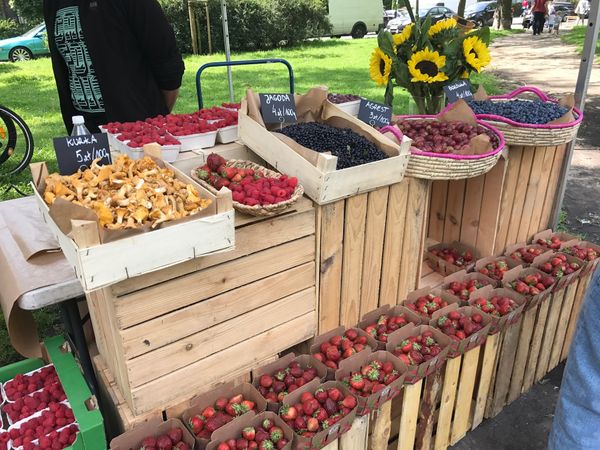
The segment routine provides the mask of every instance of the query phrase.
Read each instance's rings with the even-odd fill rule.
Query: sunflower
[[[404,44],[410,37],[412,33],[413,26],[412,22],[411,24],[406,25],[402,31],[398,34],[393,35],[394,45],[398,46]]]
[[[386,55],[380,48],[375,48],[371,56],[370,63],[370,76],[373,81],[382,86],[387,85],[390,76],[392,64],[391,58]]]
[[[453,18],[447,18],[439,21],[430,27],[428,34],[430,38],[437,34],[441,32],[455,28],[457,25],[457,21]]]
[[[460,76],[461,79],[468,79],[469,77],[469,73],[466,69]]]
[[[466,62],[471,68],[479,73],[483,67],[487,66],[491,61],[490,53],[486,44],[477,36],[466,37],[463,43],[463,52]]]
[[[448,76],[443,72],[440,69],[444,67],[446,62],[446,57],[440,55],[437,51],[433,51],[428,49],[425,49],[413,54],[407,64],[409,71],[412,76],[411,82],[422,82],[433,83],[448,80]]]

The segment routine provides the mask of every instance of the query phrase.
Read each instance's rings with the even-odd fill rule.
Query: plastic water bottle
[[[71,136],[75,136],[88,135],[90,134],[89,130],[86,128],[85,123],[84,117],[79,115],[80,116],[73,116],[72,118],[72,122],[74,126],[72,131]]]

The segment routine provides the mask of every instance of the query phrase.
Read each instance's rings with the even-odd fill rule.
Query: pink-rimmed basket
[[[574,107],[573,112],[575,120],[569,122],[557,124],[529,124],[516,122],[512,120],[498,115],[482,114],[476,115],[477,119],[482,120],[494,126],[502,132],[507,145],[520,146],[556,146],[568,143],[576,137],[578,130],[583,118],[583,113],[578,109]],[[524,86],[507,94],[495,96],[490,96],[489,100],[496,102],[509,101],[524,93],[534,93],[541,101],[546,102],[558,103],[558,100],[549,97],[539,89],[533,86]]]
[[[408,164],[405,175],[410,177],[433,180],[456,180],[472,178],[485,174],[493,168],[502,154],[505,144],[503,136],[495,127],[485,122],[477,120],[477,124],[487,129],[496,135],[498,139],[498,146],[487,153],[474,155],[465,155],[449,153],[445,154],[421,151],[412,147]],[[395,119],[408,120],[424,119],[433,121],[438,120],[438,116],[428,115],[411,115],[409,116],[396,116]],[[382,133],[391,132],[401,143],[403,134],[396,126],[388,126],[381,129]]]

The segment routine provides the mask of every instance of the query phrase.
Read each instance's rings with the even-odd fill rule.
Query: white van
[[[369,32],[377,32],[383,25],[383,0],[328,0],[327,6],[328,10],[328,18],[332,26],[331,36],[351,35],[354,38],[361,38]]]

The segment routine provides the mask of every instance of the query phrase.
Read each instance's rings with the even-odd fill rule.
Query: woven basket
[[[580,125],[583,118],[583,113],[578,109],[574,107],[573,112],[575,120],[567,123],[538,125],[539,124],[527,124],[516,122],[510,119],[495,115],[482,114],[476,116],[477,118],[491,124],[503,133],[507,145],[520,146],[556,146],[565,144],[575,139]],[[492,96],[488,99],[495,102],[510,101],[519,95],[528,92],[537,95],[541,101],[557,103],[557,100],[549,98],[548,96],[537,88],[532,86],[524,86],[510,93],[499,96]]]
[[[304,190],[302,186],[298,183],[290,199],[280,203],[262,206],[260,205],[250,206],[234,201],[232,206],[241,213],[253,216],[262,217],[267,217],[279,214],[289,208],[299,199],[303,196]],[[281,176],[280,173],[270,170],[253,162],[245,160],[232,160],[227,161],[226,166],[241,169],[252,169],[257,173],[264,175],[265,177],[274,178]],[[211,185],[205,181],[196,176],[196,171],[200,168],[196,168],[191,171],[192,178],[215,195],[219,192]]]
[[[478,120],[477,124],[491,131],[498,136],[499,143],[498,147],[487,153],[478,155],[441,154],[437,153],[420,151],[412,148],[410,157],[405,175],[410,177],[433,180],[457,180],[471,178],[487,173],[494,167],[501,155],[504,147],[504,141],[501,133],[490,125]],[[392,132],[398,139],[402,140],[402,134],[396,126],[384,127],[381,132]],[[436,116],[417,115],[413,116],[400,116],[401,119],[422,119],[437,120]]]

